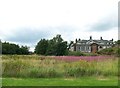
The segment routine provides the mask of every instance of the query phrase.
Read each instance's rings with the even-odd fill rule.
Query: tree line
[[[69,49],[71,45],[73,42],[71,41],[69,45],[66,40],[65,42],[62,37],[60,36],[62,35],[56,35],[56,36],[49,40],[47,39],[41,39],[37,44],[35,47],[34,53],[36,54],[43,55],[53,55],[57,56],[66,55],[71,55],[73,54],[76,55],[73,53],[77,53],[75,52],[70,52]],[[26,55],[31,54],[30,50],[29,52],[29,47],[27,46],[20,46],[12,43],[6,42],[3,43],[0,41],[0,45],[2,44],[2,54],[11,54]],[[116,41],[115,40],[115,44],[117,44],[120,48],[120,40]],[[80,56],[81,55],[83,54],[79,52]],[[119,51],[120,53],[120,50]]]
[[[35,49],[34,53],[42,55],[56,55],[57,56],[62,55],[66,55],[68,51],[67,46],[67,41],[64,41],[61,36],[62,35],[56,35],[56,36],[49,40],[45,39],[41,39],[37,44],[35,48]],[[2,43],[2,54],[13,54],[24,55],[22,54],[26,55],[30,54],[29,49],[29,47],[27,46],[21,46],[21,47],[18,45],[11,43],[7,42],[3,42],[5,43]]]
[[[25,46],[21,46],[21,47],[18,45],[11,43],[7,42],[3,42],[5,43],[2,43],[2,54],[12,54],[25,55],[29,54],[29,47]]]

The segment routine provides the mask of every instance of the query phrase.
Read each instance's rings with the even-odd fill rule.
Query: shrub
[[[112,55],[114,54],[114,49],[112,48],[106,48],[108,49],[104,49],[97,52],[99,54]]]
[[[84,53],[86,57],[87,56],[98,56],[98,54],[96,53]]]
[[[119,56],[120,58],[120,49],[119,47],[116,51],[117,56]]]
[[[85,54],[81,52],[75,51],[69,51],[68,54],[68,56],[85,56]]]

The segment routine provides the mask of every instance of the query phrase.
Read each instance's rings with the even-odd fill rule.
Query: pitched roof
[[[79,40],[81,41],[77,41],[77,44],[85,45],[83,44],[90,45],[92,43],[96,43],[100,45],[107,45],[107,43],[113,43],[113,41],[109,40]]]

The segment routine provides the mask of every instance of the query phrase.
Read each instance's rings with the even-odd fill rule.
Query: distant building
[[[103,49],[112,47],[113,45],[113,39],[111,40],[103,40],[101,36],[100,39],[101,40],[93,40],[92,37],[91,35],[89,40],[84,40],[78,39],[77,41],[77,38],[74,44],[74,42],[70,45],[70,49],[68,50],[73,51],[89,52],[96,53],[98,51]]]

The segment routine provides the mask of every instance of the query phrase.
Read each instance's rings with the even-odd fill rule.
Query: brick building
[[[78,39],[77,41],[77,38],[74,44],[74,42],[70,45],[70,49],[68,50],[73,51],[77,51],[86,52],[90,52],[94,53],[98,51],[103,49],[112,47],[113,45],[113,39],[111,40],[103,40],[101,36],[100,39],[101,40],[93,40],[91,35],[89,40],[84,40]]]

